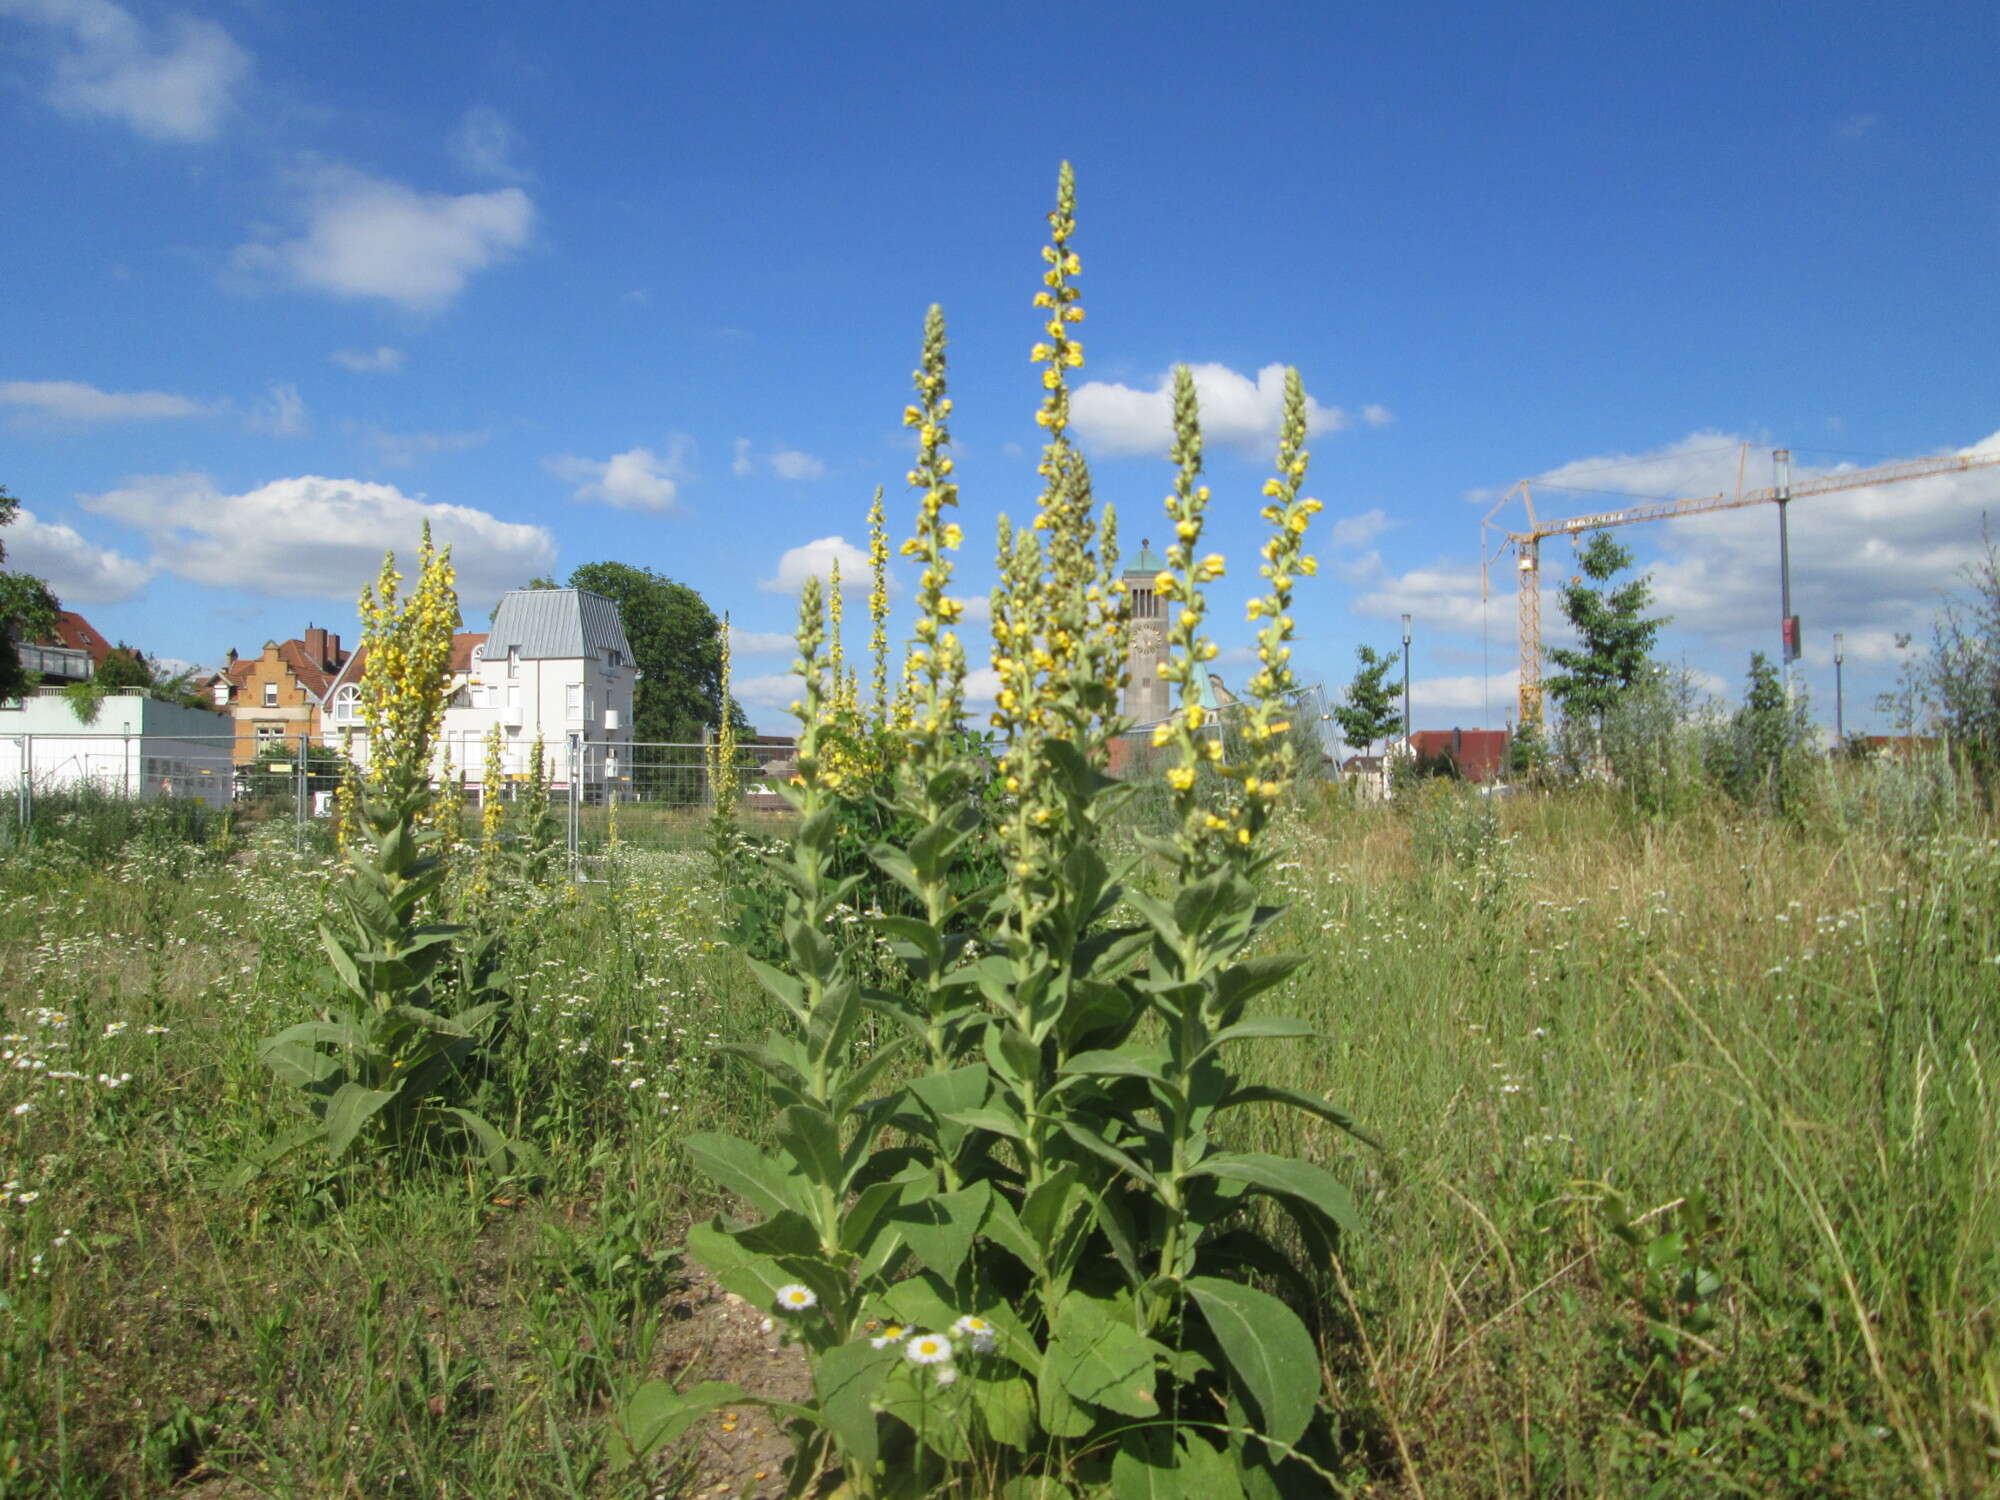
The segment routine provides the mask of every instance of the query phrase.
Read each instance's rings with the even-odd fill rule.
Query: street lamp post
[[[1836,632],[1832,636],[1834,662],[1836,670],[1836,734],[1837,744],[1844,744],[1844,688],[1843,675],[1844,653],[1844,638],[1842,633]]]
[[[1403,688],[1403,726],[1406,748],[1414,758],[1413,731],[1410,715],[1410,665],[1411,615],[1405,612],[1401,617],[1402,628]]]

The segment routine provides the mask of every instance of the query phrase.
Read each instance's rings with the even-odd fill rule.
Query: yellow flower
[[[1186,713],[1188,727],[1192,730],[1200,730],[1205,720],[1205,710],[1201,704],[1197,703],[1188,706]]]
[[[1166,773],[1166,778],[1171,787],[1178,792],[1187,792],[1193,787],[1195,777],[1193,769],[1186,766],[1175,766]]]

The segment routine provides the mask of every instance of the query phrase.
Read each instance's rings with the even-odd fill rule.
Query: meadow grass
[[[1979,1495],[2000,1492],[2000,1191],[2000,839],[1974,815],[1906,817],[1891,797],[1828,798],[1804,824],[1707,810],[1661,823],[1637,817],[1608,790],[1485,801],[1444,786],[1381,810],[1315,803],[1284,824],[1278,948],[1311,956],[1269,1008],[1323,1023],[1325,1043],[1259,1043],[1258,1073],[1332,1097],[1379,1146],[1277,1116],[1248,1128],[1244,1148],[1304,1152],[1356,1186],[1369,1227],[1320,1278],[1328,1383],[1344,1442],[1338,1484],[1382,1495]],[[520,1114],[495,1123],[541,1148],[539,1175],[497,1184],[456,1163],[240,1180],[240,1166],[289,1119],[254,1047],[311,1005],[331,862],[292,854],[283,823],[242,840],[209,823],[176,834],[139,822],[116,836],[57,838],[0,854],[0,1181],[0,1492],[9,1494],[628,1495],[680,1493],[681,1469],[612,1475],[604,1460],[609,1411],[659,1360],[682,1229],[717,1206],[676,1146],[694,1130],[767,1131],[758,1083],[717,1046],[761,1031],[769,1010],[726,941],[709,865],[697,854],[624,850],[603,886],[511,894],[507,923],[523,1003],[501,1052]]]

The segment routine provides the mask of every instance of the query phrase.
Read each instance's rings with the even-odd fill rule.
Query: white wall
[[[87,725],[77,717],[75,705],[59,694],[32,695],[19,705],[0,708],[0,789],[15,790],[27,775],[36,794],[92,786],[109,793],[146,798],[168,795],[197,797],[219,808],[230,803],[233,784],[234,724],[216,715],[131,694],[111,694],[101,700],[96,718]]]
[[[497,723],[501,726],[503,767],[509,776],[525,776],[531,768],[533,744],[540,733],[552,780],[566,785],[568,775],[567,736],[579,732],[590,745],[629,745],[636,673],[632,667],[610,668],[599,657],[519,660],[511,677],[503,654],[497,659],[476,661],[462,689],[445,712],[441,729],[440,762],[447,751],[454,768],[475,784],[483,777],[486,737]],[[354,723],[353,754],[365,764],[368,744],[364,725]],[[518,725],[506,722],[511,688],[520,708]],[[324,742],[338,749],[341,725],[329,723]],[[587,757],[591,773],[597,775],[605,763],[602,754]],[[579,688],[578,712],[570,713],[570,686]],[[618,728],[606,728],[606,709],[617,712]],[[483,695],[486,707],[470,706]]]

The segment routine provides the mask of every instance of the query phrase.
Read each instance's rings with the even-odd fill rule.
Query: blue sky
[[[1078,170],[1086,351],[1078,426],[1129,543],[1164,530],[1161,384],[1176,361],[1202,373],[1229,621],[1254,579],[1256,493],[1275,428],[1275,366],[1296,363],[1322,412],[1313,447],[1324,572],[1300,608],[1302,675],[1341,688],[1359,642],[1391,646],[1411,611],[1418,727],[1503,723],[1512,705],[1512,577],[1480,602],[1480,517],[1516,478],[1547,474],[1541,513],[1733,488],[1743,441],[1752,486],[1788,444],[1801,472],[1999,444],[1995,54],[2000,15],[1991,4],[1600,7],[1087,6],[960,15],[952,7],[152,4],[142,0],[0,0],[0,120],[9,221],[0,251],[0,478],[28,511],[0,540],[110,636],[195,664],[321,623],[353,634],[353,598],[387,545],[407,551],[425,514],[455,547],[473,625],[503,588],[604,558],[651,566],[694,586],[741,631],[737,671],[754,720],[781,729],[795,580],[812,556],[861,545],[872,487],[888,485],[892,534],[907,529],[905,404],[925,306],[942,302],[951,328],[968,592],[990,586],[993,519],[1033,509],[1037,254],[1060,160]],[[1831,718],[1830,631],[1847,635],[1850,728],[1896,671],[1898,632],[1924,634],[2000,500],[2000,468],[1794,505],[1794,594],[1807,634],[1806,682]],[[1627,531],[1675,617],[1662,651],[1731,690],[1777,634],[1775,519],[1766,508]]]

